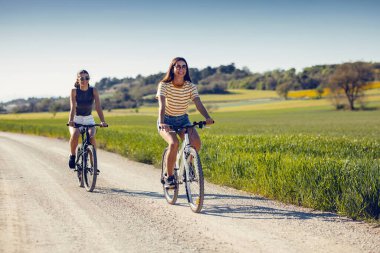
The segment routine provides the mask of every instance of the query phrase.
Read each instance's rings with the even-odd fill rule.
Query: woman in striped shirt
[[[197,109],[205,118],[207,124],[213,124],[214,122],[203,105],[198,94],[197,88],[191,81],[187,63],[185,59],[180,57],[176,57],[171,62],[168,70],[165,76],[159,84],[156,97],[159,101],[159,111],[158,120],[159,132],[161,136],[168,144],[168,154],[166,160],[168,176],[165,180],[165,186],[170,187],[175,186],[174,177],[174,166],[179,145],[179,141],[175,133],[170,132],[169,125],[180,127],[191,125],[187,113],[187,111],[190,101],[193,101]],[[191,129],[189,129],[190,142],[194,148],[198,151],[202,145],[198,134],[194,128]],[[183,134],[180,134],[181,139],[183,139]]]

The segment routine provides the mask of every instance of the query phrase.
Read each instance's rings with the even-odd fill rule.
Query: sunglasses
[[[174,68],[178,70],[181,69],[186,69],[186,65],[181,65],[183,66],[179,65],[175,65]]]
[[[80,77],[81,82],[82,81],[86,80],[90,80],[90,77]]]

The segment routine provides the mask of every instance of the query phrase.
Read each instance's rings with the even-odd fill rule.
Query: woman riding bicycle
[[[185,59],[180,57],[176,57],[171,62],[168,70],[165,76],[159,84],[156,96],[159,102],[158,126],[160,135],[168,144],[168,154],[166,157],[167,170],[168,174],[165,180],[165,187],[173,187],[175,184],[173,175],[177,152],[179,145],[179,141],[175,133],[171,132],[169,126],[181,127],[191,125],[187,114],[186,114],[190,101],[192,100],[196,106],[197,110],[205,117],[207,124],[213,124],[214,122],[203,105],[198,94],[197,88],[191,81],[189,73],[188,65]],[[198,152],[202,144],[196,130],[193,128],[189,129],[190,143]],[[183,140],[183,133],[179,135]]]
[[[74,86],[76,87],[71,90],[70,99],[70,103],[71,107],[69,117],[69,129],[71,137],[69,142],[70,144],[71,154],[69,158],[69,167],[74,170],[75,166],[75,151],[78,144],[78,140],[80,135],[79,129],[74,127],[76,122],[78,124],[90,125],[95,124],[94,118],[91,114],[94,101],[95,101],[95,108],[101,121],[101,125],[105,127],[108,126],[104,119],[104,117],[101,106],[98,92],[96,88],[89,85],[89,79],[90,81],[89,73],[85,70],[80,70],[77,75],[77,79]],[[93,146],[96,147],[95,132],[95,127],[89,129],[90,137],[91,135],[90,141]]]

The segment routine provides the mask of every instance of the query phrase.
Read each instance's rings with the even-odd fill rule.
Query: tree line
[[[62,97],[40,98],[33,97],[26,99],[17,99],[10,101],[6,103],[0,103],[0,113],[18,113],[39,112],[50,112],[54,114],[60,111],[70,111],[70,104],[69,97]]]
[[[294,90],[315,89],[321,91],[325,88],[331,88],[333,94],[335,94],[338,102],[334,104],[338,109],[341,108],[343,103],[341,97],[343,93],[348,99],[350,109],[354,109],[354,101],[361,96],[363,83],[374,80],[380,80],[380,63],[354,62],[356,63],[350,63],[326,65],[319,65],[308,67],[297,73],[296,69],[292,68],[287,70],[277,69],[262,73],[252,72],[246,67],[239,69],[233,63],[228,65],[221,65],[217,67],[207,67],[202,69],[192,68],[189,69],[193,83],[197,84],[199,93],[204,94],[223,94],[228,93],[228,89],[237,89],[276,90],[280,97],[286,98],[289,91]],[[114,77],[105,77],[93,85],[100,91],[103,108],[110,110],[118,108],[135,108],[147,103],[156,103],[155,96],[158,82],[164,77],[165,73],[163,72],[146,76],[138,75],[135,78],[129,77],[119,79]],[[61,97],[57,98],[34,98],[13,100],[7,103],[0,104],[0,113],[9,112],[17,113],[20,112],[47,112],[68,111],[70,108],[68,97],[64,98]],[[345,86],[341,82],[345,75]]]

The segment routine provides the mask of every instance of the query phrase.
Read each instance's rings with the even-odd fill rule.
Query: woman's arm
[[[164,96],[159,96],[158,101],[159,99],[159,116],[158,114],[159,123],[160,123],[164,122],[164,118],[165,112],[166,101]]]
[[[214,123],[214,121],[209,115],[206,109],[201,101],[199,97],[195,97],[193,101],[195,104],[198,111],[204,116],[206,120],[206,124],[208,124],[209,125]]]
[[[71,91],[70,98],[70,107],[69,120],[68,125],[74,127],[74,116],[76,113],[76,89],[72,89]]]
[[[170,130],[168,126],[164,122],[165,111],[166,103],[165,96],[160,95],[158,98],[159,104],[159,113],[158,117],[159,123],[159,127],[162,127],[160,128],[166,131],[168,131]]]
[[[93,92],[95,103],[95,108],[100,119],[101,123],[103,126],[107,126],[107,125],[104,118],[103,112],[101,106],[100,97],[99,99],[99,94],[96,88],[94,86],[93,91]]]

